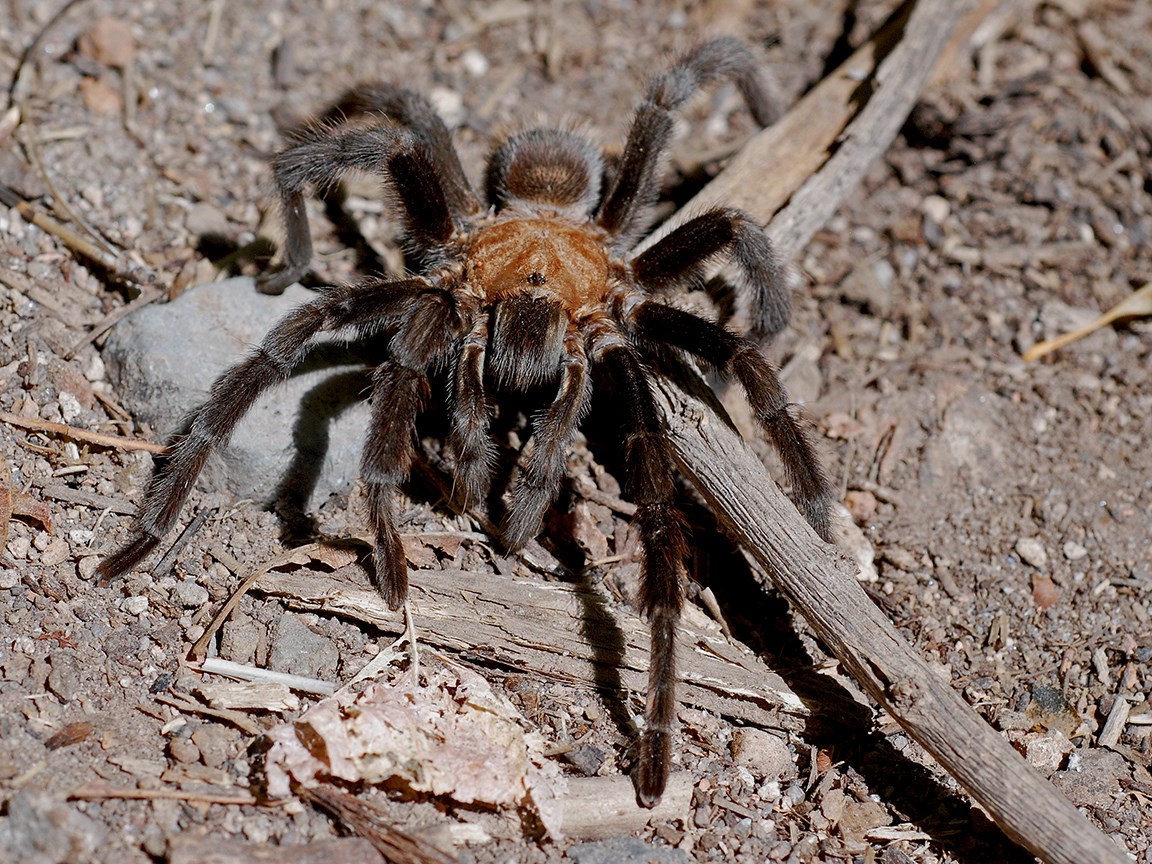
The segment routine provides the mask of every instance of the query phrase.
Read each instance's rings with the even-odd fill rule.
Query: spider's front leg
[[[659,173],[672,137],[675,114],[698,89],[714,80],[726,78],[735,81],[758,124],[766,127],[774,118],[767,89],[760,77],[755,59],[744,43],[732,36],[705,42],[686,54],[673,66],[652,79],[644,100],[636,111],[614,181],[605,196],[597,215],[597,223],[614,237],[614,248],[621,251],[629,248],[646,227],[646,214],[659,193]]]
[[[102,581],[124,574],[145,558],[172,527],[197,478],[212,452],[226,445],[236,425],[264,391],[285,380],[306,355],[315,336],[321,333],[354,327],[367,334],[393,326],[411,317],[412,309],[429,287],[423,278],[396,282],[370,281],[333,289],[317,299],[296,309],[273,328],[249,356],[222,374],[211,387],[209,399],[190,416],[185,434],[172,440],[170,453],[159,461],[144,500],[134,519],[129,542],[102,561],[97,572]]]
[[[653,292],[664,293],[694,285],[705,278],[707,264],[718,256],[727,254],[735,264],[742,280],[736,286],[739,293],[747,295],[750,334],[754,340],[765,343],[784,329],[790,320],[791,304],[784,281],[783,271],[768,236],[747,214],[735,209],[715,208],[690,219],[635,258],[632,263],[634,278],[639,285]]]
[[[616,342],[593,351],[593,359],[606,370],[623,404],[630,405],[632,427],[627,446],[629,495],[637,506],[635,521],[639,528],[644,555],[641,603],[650,624],[651,638],[649,678],[644,730],[634,780],[639,804],[649,809],[659,804],[669,778],[671,743],[676,706],[675,630],[683,603],[683,563],[687,550],[681,514],[673,501],[675,488],[672,462],[661,417],[645,376],[645,370],[633,349]]]
[[[569,332],[564,343],[564,356],[561,362],[560,383],[556,398],[534,424],[531,453],[524,461],[521,472],[509,491],[509,506],[503,530],[504,541],[510,549],[518,549],[539,533],[545,512],[556,496],[564,473],[565,460],[577,429],[589,406],[591,394],[587,360],[581,336]]]

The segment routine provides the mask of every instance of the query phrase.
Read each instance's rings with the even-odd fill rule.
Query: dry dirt
[[[909,640],[999,730],[1139,861],[1152,862],[1152,674],[1152,450],[1148,443],[1152,329],[1140,319],[1098,333],[1033,364],[1020,352],[1103,311],[1152,279],[1152,9],[1142,2],[1020,2],[927,92],[900,137],[798,262],[795,325],[773,350],[815,428],[830,470],[878,556],[874,595]],[[354,81],[383,77],[428,92],[448,120],[472,177],[502,133],[542,119],[576,120],[611,149],[620,143],[643,80],[672,53],[708,33],[733,32],[761,45],[785,108],[882,20],[892,4],[829,2],[450,2],[81,2],[47,27],[58,3],[8,0],[0,5],[0,80],[11,81],[34,37],[48,29],[23,70],[23,126],[0,142],[0,182],[33,202],[57,201],[174,289],[257,266],[229,252],[278,233],[265,162],[283,122],[319,109]],[[179,837],[254,843],[237,858],[341,835],[323,813],[175,800],[69,801],[70,790],[94,780],[118,788],[240,792],[255,775],[251,733],[186,701],[198,677],[180,666],[189,646],[244,574],[280,550],[279,520],[256,503],[197,493],[185,517],[208,507],[211,517],[172,564],[101,587],[92,578],[98,554],[120,539],[147,480],[150,456],[3,424],[0,445],[24,510],[47,504],[51,529],[34,512],[11,521],[0,580],[0,858],[30,862],[183,860]],[[754,758],[733,756],[733,722],[692,710],[681,714],[680,761],[696,784],[687,816],[637,832],[644,845],[576,846],[526,839],[518,822],[440,799],[366,792],[393,824],[442,843],[449,824],[477,823],[491,839],[454,850],[461,861],[964,861],[1024,860],[892,723],[847,699],[826,656],[779,599],[750,596],[748,567],[713,537],[698,569],[737,636],[765,655],[821,719],[784,731],[789,755],[771,777]],[[132,295],[12,209],[0,207],[0,411],[155,441],[168,431],[142,428],[118,408],[118,393],[86,332]],[[621,698],[635,714],[643,696],[593,692],[495,665],[470,652],[459,654],[508,695],[550,744],[587,745],[564,771],[611,775],[624,771],[629,732],[619,724]],[[245,597],[222,652],[255,663],[291,643],[313,645],[318,675],[347,680],[376,652],[377,632],[332,616],[290,613],[264,596]],[[599,498],[566,503],[586,519],[554,521],[555,542],[606,556],[598,571],[612,603],[635,594],[626,518],[601,504],[614,485],[581,446],[572,471],[597,471]],[[752,130],[735,92],[724,87],[691,103],[671,167],[676,200]],[[452,544],[425,543],[427,564],[492,572],[502,561],[472,521],[433,506],[436,496],[413,490],[404,530],[457,536]],[[395,264],[394,225],[368,185],[354,184],[349,207],[374,249]],[[318,283],[355,277],[359,257],[314,210]],[[352,531],[348,496],[313,503],[325,528]],[[246,714],[261,729],[278,718]]]

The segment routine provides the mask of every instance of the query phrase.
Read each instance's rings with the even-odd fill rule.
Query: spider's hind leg
[[[644,557],[641,601],[651,629],[650,668],[644,730],[634,780],[639,804],[647,808],[655,807],[661,799],[670,773],[671,743],[676,706],[675,630],[683,603],[683,563],[687,550],[682,516],[673,501],[675,489],[672,462],[661,417],[645,376],[645,371],[633,349],[614,343],[593,352],[593,357],[608,374],[622,402],[630,406],[633,431],[628,435],[628,492],[637,505],[635,519],[640,531]]]
[[[818,535],[827,542],[834,542],[832,524],[833,492],[812,444],[798,420],[791,414],[788,396],[773,367],[753,343],[695,315],[654,301],[645,301],[636,305],[629,316],[633,337],[644,346],[668,344],[692,354],[722,372],[735,376],[745,391],[752,410],[780,456],[798,508]]]

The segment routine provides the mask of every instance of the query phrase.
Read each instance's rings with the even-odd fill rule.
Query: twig
[[[63,485],[49,485],[41,488],[40,493],[46,498],[76,504],[124,515],[132,515],[136,510],[136,506],[125,499],[108,496]]]
[[[69,800],[100,800],[115,799],[138,800],[171,800],[198,803],[246,805],[257,805],[269,807],[278,807],[287,802],[258,799],[251,795],[195,792],[175,789],[150,789],[113,787],[102,782],[92,782],[80,786],[70,792],[68,796]]]
[[[201,672],[221,675],[243,681],[281,684],[294,690],[327,696],[336,692],[336,686],[331,682],[237,663],[219,658],[209,657],[200,662],[197,667]]]
[[[187,656],[188,661],[195,663],[203,662],[207,656],[208,646],[216,632],[237,608],[243,597],[255,582],[263,575],[298,558],[303,554],[308,554],[312,549],[319,548],[319,544],[309,544],[305,546],[287,550],[254,570],[240,583],[229,598],[218,611],[199,639],[194,643]]]
[[[54,236],[75,252],[94,262],[119,280],[139,285],[149,285],[158,281],[158,275],[150,269],[129,260],[108,247],[103,248],[40,210],[8,187],[0,185],[0,203],[16,209],[25,220]]]
[[[98,338],[117,323],[142,308],[164,297],[167,291],[157,287],[151,287],[142,291],[139,296],[124,306],[113,311],[98,323],[70,348],[64,355],[64,359],[71,359],[84,347]]]
[[[299,797],[338,819],[354,834],[367,840],[392,864],[455,864],[456,859],[424,840],[395,828],[388,824],[380,810],[348,793],[328,785],[321,785],[315,788],[300,788],[296,791]]]
[[[71,9],[85,0],[68,0],[44,25],[36,36],[21,55],[20,61],[14,73],[8,89],[9,102],[15,104],[23,94],[22,87],[24,74],[32,59],[43,43],[50,29],[54,27]]]
[[[206,508],[199,511],[184,529],[168,551],[152,570],[155,576],[163,576],[167,574],[174,564],[177,557],[183,549],[202,528],[214,511],[213,509]]]
[[[231,723],[248,735],[255,736],[262,734],[265,730],[239,711],[214,708],[174,696],[158,694],[154,697],[156,701],[169,705],[183,711],[202,714],[224,720]]]
[[[24,417],[6,412],[0,412],[0,421],[21,428],[50,433],[96,445],[124,450],[140,450],[162,455],[168,452],[168,446],[147,441],[92,431],[41,419]]]

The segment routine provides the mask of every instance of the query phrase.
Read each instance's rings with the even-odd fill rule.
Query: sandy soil
[[[1152,448],[1148,447],[1152,329],[1141,319],[1101,331],[1035,364],[1019,358],[1030,345],[1091,319],[1152,279],[1152,10],[1140,2],[1021,2],[924,97],[899,139],[797,263],[796,323],[773,350],[816,430],[831,473],[878,556],[877,602],[954,687],[1138,861],[1152,862],[1152,677]],[[312,113],[360,79],[395,79],[429,94],[448,121],[472,177],[502,134],[541,119],[577,121],[608,148],[618,147],[646,75],[704,34],[735,32],[760,45],[785,108],[884,18],[892,4],[776,2],[400,3],[334,0],[313,3],[81,2],[48,27],[56,3],[7,0],[0,13],[0,80],[10,81],[34,37],[45,34],[22,72],[23,126],[0,140],[0,182],[30,201],[60,203],[174,290],[258,266],[228,253],[278,233],[265,159],[279,144],[278,124]],[[20,496],[0,565],[0,854],[26,862],[183,860],[180,837],[311,849],[342,830],[315,808],[278,809],[174,800],[69,801],[70,790],[93,781],[120,788],[241,791],[257,776],[251,731],[188,704],[197,680],[180,662],[244,574],[280,551],[280,521],[254,502],[197,492],[185,518],[207,507],[211,517],[172,563],[102,587],[92,579],[99,553],[121,538],[150,471],[150,456],[1,424],[0,447]],[[696,576],[713,591],[736,636],[765,656],[821,717],[801,728],[773,730],[787,741],[787,758],[772,771],[733,743],[736,723],[698,711],[683,712],[680,762],[695,782],[689,814],[639,831],[640,846],[568,846],[527,837],[517,821],[436,798],[366,791],[392,824],[443,844],[450,825],[477,824],[490,839],[453,850],[462,862],[574,860],[968,862],[1023,860],[892,722],[846,699],[825,653],[777,598],[749,597],[749,568],[719,540],[709,540]],[[0,410],[96,431],[161,440],[119,408],[119,392],[86,332],[133,297],[13,209],[0,206]],[[614,706],[639,711],[643,694],[605,694],[536,678],[463,653],[550,743],[588,745],[564,771],[611,775],[625,770],[629,737]],[[375,631],[335,616],[290,613],[266,597],[246,596],[220,650],[240,662],[264,662],[289,645],[310,644],[317,675],[345,680],[377,652]],[[671,167],[670,196],[676,199],[753,130],[735,92],[723,87],[690,103]],[[627,517],[575,492],[582,550],[619,559],[600,568],[612,602],[635,596]],[[353,183],[348,208],[383,260],[397,264],[396,227],[368,184]],[[315,208],[318,283],[355,278],[359,257]],[[502,573],[499,555],[486,540],[424,543],[431,565]],[[476,534],[479,526],[415,490],[404,511],[406,531]],[[336,532],[355,528],[356,492],[315,503],[321,525]],[[616,485],[581,444],[571,470],[594,473],[601,494]],[[247,713],[258,732],[280,718]]]

